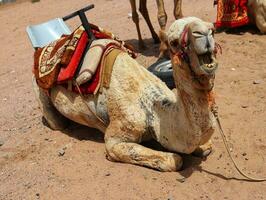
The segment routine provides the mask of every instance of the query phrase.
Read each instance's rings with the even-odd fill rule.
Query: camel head
[[[216,58],[216,51],[214,37],[214,28],[213,24],[205,22],[197,18],[192,17],[176,20],[170,28],[168,32],[168,40],[175,79],[179,79],[182,78],[182,82],[191,82],[194,87],[201,90],[211,90],[213,87],[216,68],[217,70],[218,64]]]

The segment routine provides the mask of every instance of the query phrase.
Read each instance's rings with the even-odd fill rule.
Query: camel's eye
[[[193,31],[193,36],[197,38],[202,37],[203,36],[201,32],[195,31],[194,33]]]

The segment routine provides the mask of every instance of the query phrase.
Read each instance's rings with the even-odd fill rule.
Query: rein
[[[233,157],[229,149],[228,142],[227,144],[226,137],[222,128],[219,118],[217,110],[217,106],[215,109],[214,107],[211,111],[213,114],[216,120],[220,133],[222,137],[223,141],[224,144],[228,154],[236,169],[243,177],[247,178],[248,181],[259,182],[261,182],[266,181],[266,178],[255,178],[250,176],[246,174],[241,170],[236,162]]]

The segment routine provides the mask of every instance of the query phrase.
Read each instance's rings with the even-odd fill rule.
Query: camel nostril
[[[211,47],[208,37],[206,40],[206,46],[208,50],[210,47]]]

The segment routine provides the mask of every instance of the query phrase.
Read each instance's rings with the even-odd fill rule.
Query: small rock
[[[244,152],[243,154],[242,152],[242,156],[246,156],[248,154]]]
[[[4,141],[0,140],[0,147],[4,145]]]
[[[245,158],[245,160],[250,160],[247,158]]]
[[[110,176],[111,174],[110,173],[106,173],[105,176]]]
[[[58,156],[63,156],[65,153],[64,149],[62,149],[58,151]]]
[[[232,72],[233,71],[237,70],[235,68],[231,68]]]
[[[128,13],[128,18],[132,18],[132,13]]]
[[[263,82],[260,80],[255,80],[254,79],[253,84],[261,84]]]
[[[241,105],[242,108],[247,108],[249,106],[247,105]]]
[[[40,198],[40,194],[38,193],[36,193],[36,197],[39,199]]]
[[[181,178],[177,178],[176,180],[181,183],[184,183],[186,179],[185,177]]]

